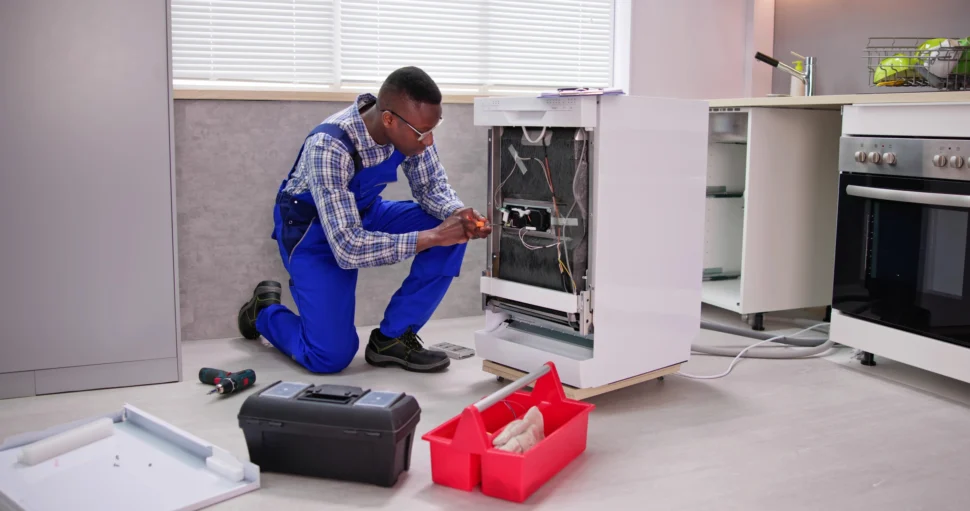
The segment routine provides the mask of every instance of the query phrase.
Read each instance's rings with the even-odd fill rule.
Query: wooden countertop
[[[822,95],[807,97],[768,97],[721,99],[709,100],[709,107],[714,108],[762,107],[833,109],[840,109],[843,105],[862,104],[921,103],[970,103],[970,91],[952,91],[948,92],[881,93],[842,95]]]

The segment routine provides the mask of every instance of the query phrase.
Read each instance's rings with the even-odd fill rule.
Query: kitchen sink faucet
[[[780,69],[797,78],[805,84],[805,92],[806,96],[814,96],[815,69],[815,57],[804,57],[793,52],[792,54],[805,60],[805,71],[801,72],[778,60],[758,51],[754,57],[758,60]]]

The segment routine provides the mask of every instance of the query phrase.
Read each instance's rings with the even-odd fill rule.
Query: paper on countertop
[[[555,91],[545,91],[539,94],[539,98],[550,97],[585,96],[606,95],[615,95],[626,94],[621,88],[563,88]]]

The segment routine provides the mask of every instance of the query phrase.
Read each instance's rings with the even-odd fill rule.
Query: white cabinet
[[[841,130],[840,111],[787,108],[711,108],[709,130],[703,297],[705,303],[742,314],[757,314],[774,311],[826,306],[831,302],[838,176],[838,146]]]

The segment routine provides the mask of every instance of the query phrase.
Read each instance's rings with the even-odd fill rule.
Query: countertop
[[[765,107],[830,109],[840,109],[843,105],[862,104],[921,103],[970,103],[970,91],[951,91],[947,92],[880,93],[840,95],[820,95],[808,97],[765,97],[722,99],[709,100],[709,107],[714,108]]]

